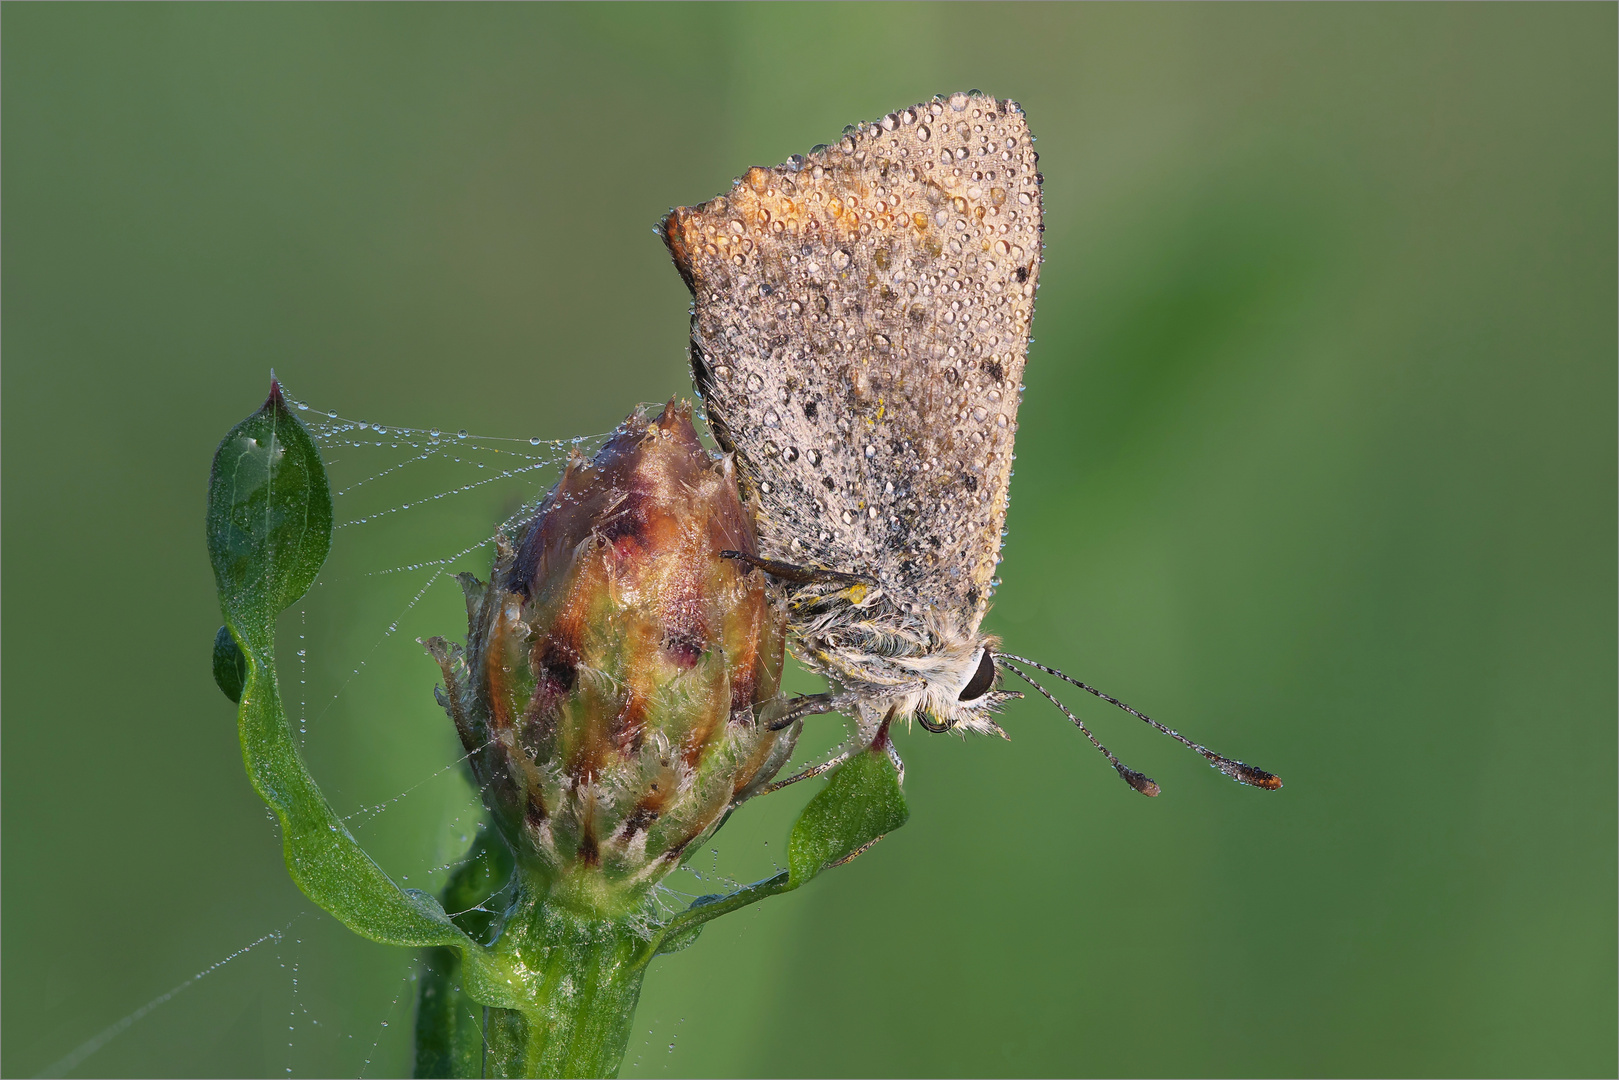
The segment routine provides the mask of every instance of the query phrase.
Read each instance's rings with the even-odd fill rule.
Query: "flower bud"
[[[761,575],[721,551],[757,552],[753,515],[740,499],[730,458],[717,459],[699,443],[688,404],[672,402],[654,420],[632,415],[589,463],[576,454],[514,550],[502,536],[490,584],[462,574],[470,627],[465,650],[437,638],[425,643],[443,670],[446,688],[439,697],[455,724],[486,803],[529,880],[549,897],[609,912],[627,911],[735,806],[768,783],[791,753],[798,726],[775,733],[756,721],[755,708],[777,696],[784,653],[784,616]]]

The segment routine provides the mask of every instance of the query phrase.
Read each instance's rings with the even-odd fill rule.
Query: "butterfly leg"
[[[869,575],[840,572],[822,568],[801,566],[776,560],[759,557],[736,551],[725,550],[720,552],[721,557],[735,559],[776,578],[798,584],[828,583],[849,586],[863,585],[876,586],[877,580]]]
[[[822,774],[840,765],[854,754],[867,748],[857,743],[854,747],[846,750],[827,761],[769,785],[761,793],[769,793],[793,784]],[[878,728],[869,747],[882,749],[887,755],[897,771],[900,782],[903,783],[905,772],[903,763],[889,735],[889,727],[896,711],[892,706]],[[825,698],[830,707],[824,711],[832,711],[838,707],[834,695],[808,695],[813,698]],[[874,840],[841,861],[849,861],[871,846]]]
[[[872,744],[873,749],[880,748],[884,750],[897,773],[899,782],[903,784],[905,773],[905,767],[889,734],[890,727],[898,707],[890,707],[877,732]],[[853,858],[866,849],[863,847],[848,857]]]
[[[880,834],[842,858],[828,864],[822,869],[828,869],[846,864],[863,854],[883,838],[887,834]]]
[[[822,774],[840,765],[851,756],[854,751],[850,750],[838,755],[822,764],[808,768],[783,780],[772,783],[765,788],[762,793],[767,794],[803,780],[809,779]]]
[[[834,695],[827,693],[800,695],[792,698],[778,697],[767,703],[761,708],[756,721],[770,731],[781,731],[806,716],[838,711]]]

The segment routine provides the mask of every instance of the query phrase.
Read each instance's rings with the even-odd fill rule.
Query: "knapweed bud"
[[[784,652],[784,615],[771,596],[764,577],[721,551],[757,552],[752,514],[739,497],[730,460],[713,456],[698,441],[688,404],[672,402],[657,417],[631,416],[591,461],[575,456],[516,547],[501,539],[489,585],[463,574],[470,627],[465,651],[438,638],[425,643],[443,669],[446,691],[439,697],[454,722],[488,807],[530,882],[554,900],[611,913],[627,911],[735,806],[767,784],[790,755],[798,727],[774,733],[756,721],[755,708],[777,697]]]

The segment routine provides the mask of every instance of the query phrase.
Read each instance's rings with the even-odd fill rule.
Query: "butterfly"
[[[1080,719],[1029,674],[1035,668],[1116,704],[1194,749],[1235,780],[1265,788],[1281,787],[1274,775],[1220,756],[1056,669],[1009,653],[981,628],[998,580],[1020,399],[1043,251],[1042,182],[1032,135],[1019,105],[975,92],[943,96],[846,129],[841,140],[771,168],[751,168],[725,194],[699,206],[674,208],[659,229],[693,297],[689,364],[715,439],[735,459],[740,486],[757,508],[759,555],[729,554],[775,579],[785,593],[794,654],[831,683],[829,692],[789,699],[761,721],[781,728],[813,713],[837,711],[854,718],[864,743],[885,737],[889,725],[914,719],[928,730],[1003,733],[994,716],[1016,692],[999,688],[1003,669],[1013,672],[1062,709],[1136,791],[1156,796],[1158,784],[1119,762]]]

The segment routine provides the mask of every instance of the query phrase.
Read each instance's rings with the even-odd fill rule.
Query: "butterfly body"
[[[931,729],[997,730],[991,715],[1009,694],[992,689],[994,640],[981,631],[1000,558],[1023,372],[1041,259],[1040,179],[1028,127],[1017,104],[976,94],[954,94],[852,128],[840,143],[771,169],[752,168],[727,194],[695,208],[676,208],[664,222],[664,237],[694,296],[691,367],[716,438],[736,459],[742,484],[757,506],[761,554],[768,559],[829,574],[785,583],[795,653],[839,687],[840,708],[856,713],[864,731],[888,719],[918,718]]]

